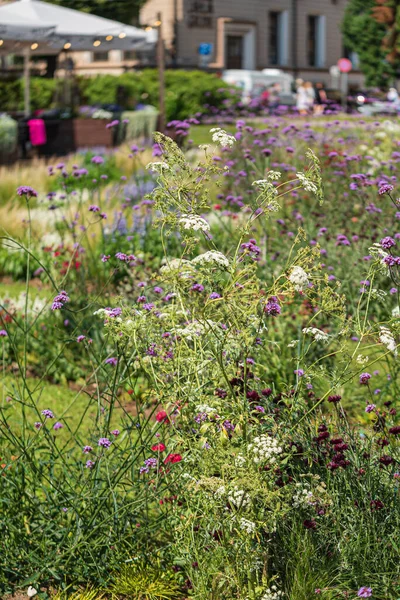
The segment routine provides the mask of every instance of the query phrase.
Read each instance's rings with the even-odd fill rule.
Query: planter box
[[[113,147],[113,130],[105,127],[111,120],[95,119],[73,119],[73,126],[74,144],[76,149],[80,148],[95,147]]]

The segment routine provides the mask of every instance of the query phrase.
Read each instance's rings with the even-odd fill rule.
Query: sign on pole
[[[342,103],[343,110],[347,110],[348,83],[348,74],[352,68],[352,64],[350,60],[346,58],[340,58],[337,64],[341,73],[341,81]]]
[[[205,68],[207,67],[211,60],[211,58],[213,51],[213,44],[211,43],[201,43],[198,48],[199,62],[199,66]]]

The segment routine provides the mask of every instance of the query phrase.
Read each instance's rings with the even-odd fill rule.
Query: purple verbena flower
[[[368,383],[369,379],[371,379],[371,375],[368,373],[362,373],[359,378],[359,383],[363,385],[369,384]]]
[[[51,410],[47,409],[45,409],[41,411],[41,414],[46,418],[50,419],[54,418],[54,416]]]
[[[21,186],[17,188],[17,194],[20,196],[26,196],[27,198],[28,199],[32,197],[37,197],[38,193],[30,186]]]
[[[111,446],[112,442],[107,438],[100,438],[98,441],[98,446],[103,447],[107,449]]]

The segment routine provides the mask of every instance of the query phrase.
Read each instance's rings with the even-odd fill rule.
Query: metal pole
[[[30,82],[30,48],[28,45],[24,50],[24,113],[25,117],[29,116],[31,112],[31,105]]]
[[[347,112],[347,108],[348,102],[347,103],[348,91],[348,74],[342,71],[341,76],[342,106],[344,112]]]
[[[162,16],[160,11],[157,16],[158,28],[157,58],[157,65],[159,80],[159,131],[163,133],[165,130],[166,119],[165,110],[165,48],[162,30]]]

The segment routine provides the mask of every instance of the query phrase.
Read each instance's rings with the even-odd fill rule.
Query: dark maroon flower
[[[391,456],[387,455],[384,455],[380,457],[379,462],[384,465],[387,466],[393,463],[394,461],[394,460]]]
[[[310,519],[312,520],[305,520],[303,523],[303,524],[306,529],[316,529],[317,527],[317,525],[314,519]]]
[[[400,426],[396,426],[389,428],[388,433],[394,435],[400,435]]]
[[[335,403],[341,402],[340,401],[342,397],[339,395],[333,395],[328,397],[328,402]]]

